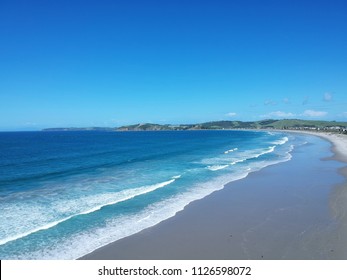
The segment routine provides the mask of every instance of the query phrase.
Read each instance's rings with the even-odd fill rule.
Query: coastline
[[[252,173],[245,179],[227,184],[224,189],[213,193],[205,198],[191,203],[173,217],[138,233],[106,245],[80,259],[347,259],[344,233],[347,233],[344,199],[347,195],[346,172],[344,179],[335,171],[343,166],[335,161],[322,161],[321,158],[331,157],[328,151],[330,146],[325,140],[310,147],[295,152],[294,159],[287,162],[267,167],[258,172]],[[331,142],[335,160],[347,162],[347,138],[343,135],[334,135],[302,131],[286,131],[320,137]],[[311,149],[311,155],[305,165],[307,149]],[[299,172],[303,176],[296,176]]]
[[[332,144],[332,150],[334,154],[333,159],[341,161],[345,163],[347,163],[347,135],[345,134],[340,134],[328,132],[298,131],[289,130],[285,130],[286,132],[291,133],[298,133],[311,135],[320,137],[328,141]]]

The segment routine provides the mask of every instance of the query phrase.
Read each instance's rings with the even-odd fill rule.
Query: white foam
[[[224,154],[227,154],[238,150],[238,148],[233,148],[235,149],[231,149],[224,152]]]
[[[263,155],[270,153],[271,153],[275,150],[276,146],[272,146],[268,147],[268,149],[255,156],[254,157],[254,158],[258,158]]]
[[[101,204],[95,207],[88,210],[82,212],[78,214],[74,215],[75,216],[83,214],[88,214],[96,211],[101,209],[103,207],[116,204],[117,203],[125,201],[133,198],[153,191],[163,187],[172,183],[176,180],[175,179],[171,179],[171,180],[164,182],[156,184],[135,189],[127,190],[119,192],[125,197],[116,200]]]
[[[243,162],[247,160],[258,158],[263,155],[274,152],[276,146],[270,146],[266,149],[257,149],[244,152],[240,153],[237,158],[232,159],[231,163],[229,164],[233,165]]]
[[[283,137],[282,139],[272,142],[272,144],[277,145],[282,145],[289,141],[289,138],[287,137]]]
[[[207,166],[207,170],[208,169],[212,171],[215,171],[223,169],[229,166],[230,165],[213,165],[211,166]]]
[[[9,236],[0,239],[0,245],[2,245],[15,240],[29,235],[42,230],[46,230],[79,215],[85,215],[99,210],[103,207],[116,204],[153,191],[173,183],[176,179],[171,179],[171,180],[147,186],[122,191],[110,194],[81,197],[83,198],[71,201],[66,201],[62,204],[57,205],[53,205],[53,209],[55,210],[68,212],[84,204],[85,206],[90,208],[75,213],[54,221],[47,221],[54,218],[50,213],[46,213],[42,210],[36,209],[37,213],[31,213],[35,210],[31,205],[31,210],[28,215],[28,208],[24,207],[23,208],[7,209],[6,213],[7,219],[11,219],[12,214],[19,215],[23,214],[24,219],[22,224],[17,224],[16,229],[10,228],[6,232]],[[13,230],[22,231],[22,232],[13,235]],[[5,211],[2,211],[2,217],[5,218]],[[90,207],[91,204],[95,204],[99,203],[93,207]],[[22,211],[26,211],[27,213],[22,213]],[[70,205],[72,201],[73,205]]]
[[[241,160],[236,160],[230,163],[231,165],[235,165],[235,164],[243,162],[247,160],[248,159],[239,159]]]
[[[270,146],[266,148],[250,149],[252,150],[240,151],[236,152],[234,148],[234,152],[232,155],[215,157],[213,158],[209,158],[203,159],[200,163],[208,165],[206,168],[212,171],[216,171],[228,167],[229,165],[233,165],[244,162],[251,159],[256,159],[262,156],[263,155],[274,152],[276,148],[275,144],[274,146]]]

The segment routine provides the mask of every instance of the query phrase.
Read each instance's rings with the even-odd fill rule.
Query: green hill
[[[164,124],[166,125],[146,123],[124,126],[116,128],[99,127],[77,128],[48,128],[43,131],[88,131],[92,130],[105,131],[152,131],[175,130],[214,130],[237,129],[273,129],[306,130],[318,130],[341,131],[347,131],[347,122],[323,121],[304,120],[296,119],[289,119],[279,120],[267,119],[269,120],[264,120],[252,122],[234,121],[214,121],[196,124],[174,125]]]
[[[116,129],[119,131],[151,131],[168,130],[176,130],[175,128],[178,126],[167,125],[153,124],[149,123],[145,123],[143,124],[138,124],[126,126],[123,126]]]
[[[315,121],[294,119],[280,120],[276,120],[271,119],[265,120],[252,122],[234,121],[215,121],[196,124],[188,125],[164,125],[145,123],[147,124],[139,124],[121,127],[116,130],[125,131],[138,131],[145,130],[143,131],[154,130],[204,130],[247,129],[303,129],[326,130],[342,130],[347,128],[347,122],[323,121]]]
[[[268,122],[264,123],[264,121],[259,123],[261,126],[261,128],[287,129],[333,129],[333,128],[337,129],[337,127],[343,128],[347,128],[347,122],[324,121],[303,120],[297,119],[288,119],[286,120],[272,120]]]

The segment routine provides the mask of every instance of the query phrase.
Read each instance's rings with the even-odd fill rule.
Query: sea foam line
[[[243,162],[247,160],[247,159],[251,159],[250,158],[246,158],[244,159],[236,160],[230,163],[231,165],[235,165],[235,164]]]
[[[231,149],[224,152],[224,154],[227,154],[238,150],[238,148],[233,148],[235,149]]]
[[[244,161],[256,158],[258,158],[263,155],[270,153],[271,153],[275,150],[276,146],[270,146],[267,148],[268,149],[257,154],[249,155],[247,158],[247,156],[243,158],[237,159],[236,159],[229,164],[234,165],[238,163],[244,162]]]
[[[42,230],[46,230],[53,227],[74,217],[81,215],[85,215],[97,211],[106,206],[114,205],[116,204],[145,194],[151,192],[168,185],[174,182],[177,179],[173,179],[161,183],[153,184],[155,185],[146,186],[130,190],[126,190],[116,193],[119,194],[124,194],[131,193],[124,197],[110,202],[99,205],[87,210],[77,213],[53,222],[51,222],[39,227],[37,227],[29,231],[19,234],[6,238],[0,240],[0,245],[3,245],[7,243],[27,236]]]
[[[262,150],[262,151],[256,154],[252,154],[244,155],[244,157],[233,160],[230,164],[224,164],[208,165],[206,168],[212,171],[217,171],[226,168],[231,165],[234,165],[238,163],[241,163],[248,160],[258,158],[263,155],[266,154],[271,153],[275,150],[276,146],[276,145],[274,146],[269,146],[266,150]],[[229,151],[223,152],[225,153],[232,150],[227,150]],[[234,151],[235,151],[235,149],[231,149]],[[237,151],[237,148],[236,149]]]
[[[215,171],[223,169],[229,166],[228,164],[224,165],[217,165],[207,166],[207,170],[208,169],[212,171]]]
[[[282,145],[289,141],[289,138],[287,137],[283,137],[282,139],[272,142],[272,144],[278,145]]]
[[[269,146],[267,150],[251,158],[258,158],[263,155],[266,154],[271,153],[275,150],[276,146]]]

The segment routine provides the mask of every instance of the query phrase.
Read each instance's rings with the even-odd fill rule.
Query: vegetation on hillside
[[[166,125],[146,123],[142,124],[137,124],[119,127],[117,128],[97,127],[81,128],[53,128],[43,129],[46,131],[83,131],[87,130],[108,131],[149,131],[172,130],[214,130],[237,129],[278,129],[301,130],[324,130],[346,132],[347,130],[347,122],[323,121],[304,120],[296,119],[289,119],[279,120],[267,119],[269,120],[264,120],[252,122],[234,121],[214,121],[197,124],[175,125],[166,124]]]

